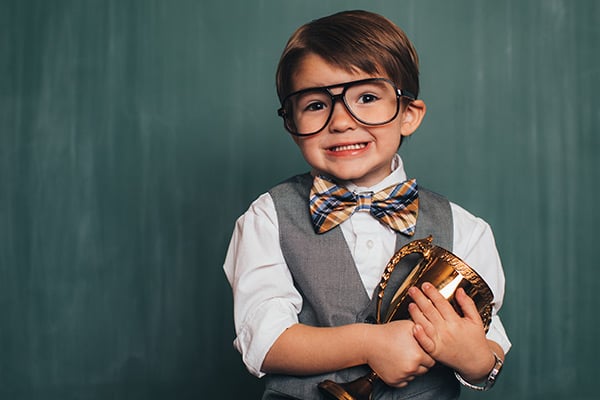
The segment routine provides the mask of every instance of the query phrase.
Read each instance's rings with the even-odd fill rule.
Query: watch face
[[[494,353],[494,356],[496,360],[496,362],[493,368],[488,377],[486,384],[486,388],[491,388],[494,384],[498,377],[501,371],[503,366],[503,362],[499,357],[499,356]]]

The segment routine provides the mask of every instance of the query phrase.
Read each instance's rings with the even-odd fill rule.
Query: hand
[[[409,305],[409,312],[415,324],[413,331],[414,337],[426,352],[437,361],[449,366],[461,374],[465,379],[475,382],[486,376],[494,365],[494,356],[486,338],[482,321],[475,304],[461,287],[456,291],[455,298],[464,316],[462,318],[432,284],[424,283],[421,288],[413,287],[408,291],[414,302]]]
[[[414,325],[413,321],[403,320],[379,325],[372,325],[373,331],[368,337],[368,343],[367,362],[383,381],[390,386],[397,387],[404,387],[416,376],[425,374],[429,369],[435,365],[435,360],[424,351],[413,335]]]

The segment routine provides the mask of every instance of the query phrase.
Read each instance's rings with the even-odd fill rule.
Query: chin
[[[369,178],[363,174],[349,173],[341,173],[337,174],[331,174],[331,175],[340,180],[345,181],[350,181],[358,185],[359,186],[372,186],[370,185],[364,185],[360,182],[363,182]]]

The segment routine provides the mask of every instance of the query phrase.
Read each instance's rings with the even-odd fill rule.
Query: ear
[[[414,100],[407,105],[402,112],[401,133],[402,136],[410,136],[420,125],[426,113],[426,107],[425,103],[421,100]]]

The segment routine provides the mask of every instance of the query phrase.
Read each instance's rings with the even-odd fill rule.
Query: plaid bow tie
[[[395,186],[391,186],[377,193],[368,192],[355,194],[322,176],[316,176],[310,194],[310,208],[311,216],[316,233],[324,233],[340,224],[357,211],[367,211],[381,222],[386,224],[396,231],[409,236],[414,235],[418,211],[418,193],[416,180],[412,179]]]

